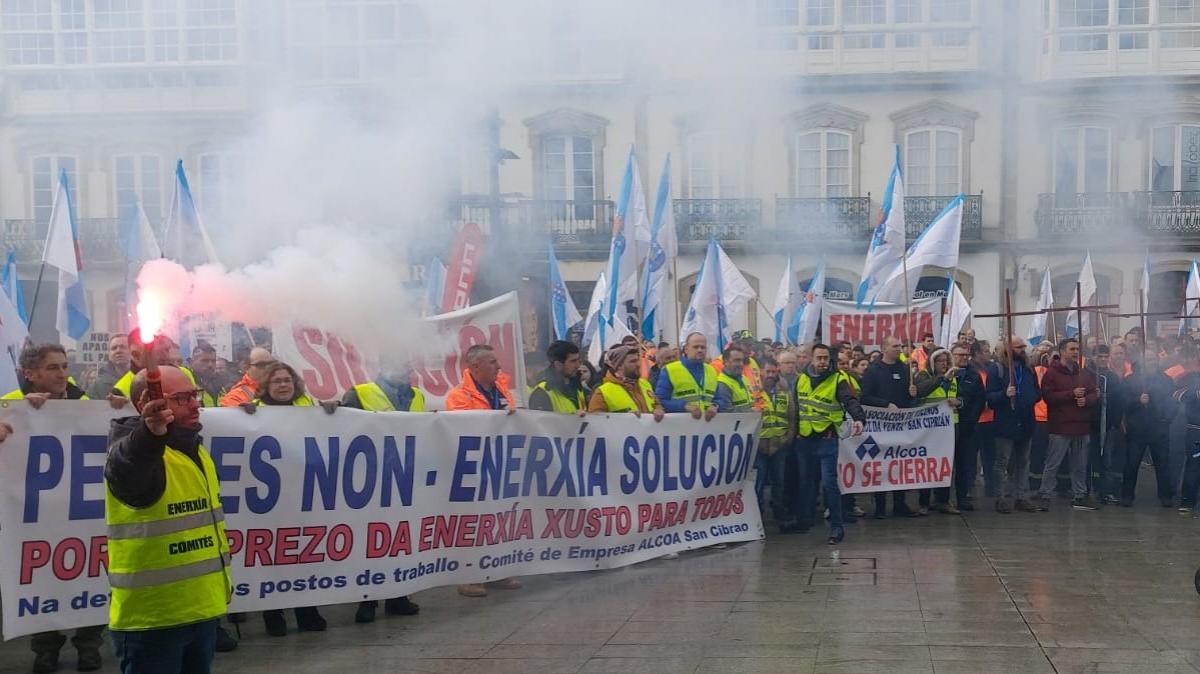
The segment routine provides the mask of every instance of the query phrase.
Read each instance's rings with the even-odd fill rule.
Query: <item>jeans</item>
[[[1056,481],[1045,478],[1056,474],[1060,464],[1069,456],[1069,460],[1073,495],[1077,498],[1088,496],[1087,471],[1089,436],[1069,436],[1050,434],[1046,460],[1043,469],[1043,478],[1039,496],[1046,500],[1053,499]]]
[[[77,628],[71,642],[77,651],[98,650],[103,642],[102,632],[106,627],[102,625]],[[58,654],[68,638],[63,633],[56,631],[50,631],[32,635],[31,649],[35,654],[50,653]]]
[[[1142,460],[1148,450],[1151,457],[1155,473],[1158,499],[1168,503],[1174,496],[1174,486],[1169,469],[1168,447],[1169,443],[1167,432],[1164,428],[1162,431],[1148,434],[1132,433],[1128,434],[1121,490],[1121,499],[1131,501],[1135,498],[1136,487]]]
[[[829,512],[830,535],[840,539],[844,534],[843,502],[837,478],[838,446],[838,437],[827,438],[813,436],[798,439],[801,453],[813,457],[819,467],[820,483]]]
[[[1187,428],[1186,451],[1186,459],[1181,494],[1181,506],[1195,508],[1197,497],[1197,491],[1200,487],[1200,430],[1189,427]]]
[[[114,648],[122,674],[209,674],[215,651],[218,618],[189,625],[141,631],[111,631]]]
[[[792,518],[801,528],[810,528],[813,524],[817,501],[817,491],[820,480],[820,460],[816,453],[817,439],[810,437],[799,437],[794,444],[796,463],[797,487],[792,506]]]
[[[1105,496],[1115,496],[1120,489],[1121,477],[1124,464],[1125,448],[1125,436],[1119,428],[1109,428],[1103,434],[1103,446],[1102,448],[1100,434],[1090,436],[1089,447],[1089,475],[1092,492]]]
[[[1028,436],[1017,440],[1000,437],[995,438],[996,461],[993,471],[998,497],[1022,500],[1028,487],[1029,457],[1032,438]]]
[[[770,457],[760,453],[756,460],[756,476],[755,491],[760,507],[760,511],[765,514],[769,511],[777,522],[786,521],[788,514],[788,503],[785,499],[784,488],[785,477],[784,473],[788,452],[792,451],[789,446],[783,445]],[[769,498],[765,495],[769,486]]]

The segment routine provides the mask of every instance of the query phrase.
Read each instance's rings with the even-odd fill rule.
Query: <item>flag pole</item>
[[[1081,283],[1077,281],[1076,284],[1076,292],[1077,306],[1076,310],[1077,316],[1077,326],[1078,332],[1077,337],[1079,342],[1081,353],[1085,345],[1085,337],[1083,328],[1082,313]]]
[[[760,298],[756,296],[755,300],[760,307],[765,311],[770,318],[772,322],[781,332],[786,338],[786,334],[781,323],[776,319],[773,312],[764,304]]]
[[[904,281],[905,309],[906,313],[905,319],[906,333],[909,338],[909,342],[910,346],[916,343],[913,333],[914,324],[911,307],[911,293],[908,281],[907,248],[907,242],[905,242],[905,249],[902,255],[902,262]],[[909,377],[909,385],[912,386],[914,382],[914,376],[912,370],[912,363],[910,362],[908,367]]]
[[[1014,375],[1015,375],[1013,340],[1013,314],[1011,304],[1011,289],[1005,288],[1006,335],[1005,352],[1007,356],[1008,364],[1008,386],[1016,386]],[[1015,397],[1010,399],[1010,405],[1015,411]]]
[[[37,307],[43,280],[46,264],[44,260],[43,260],[40,267],[38,277],[35,285],[35,289],[32,303],[30,307],[29,316],[29,321],[28,325],[31,331]]]

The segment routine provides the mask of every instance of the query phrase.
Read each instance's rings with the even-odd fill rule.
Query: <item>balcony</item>
[[[870,236],[876,219],[873,215],[870,195],[862,197],[800,198],[776,198],[775,209],[775,229],[780,236],[840,240],[864,240]]]
[[[85,268],[91,264],[102,263],[125,262],[119,241],[118,219],[80,219],[78,223],[82,258]],[[19,262],[36,262],[41,260],[47,231],[47,223],[40,223],[30,220],[3,220],[3,245],[9,250],[14,251]]]
[[[1091,78],[1148,75],[1194,75],[1200,72],[1200,23],[1179,24],[1107,26],[1076,28],[1062,28],[1044,33],[1042,37],[1042,52],[1038,60],[1038,77],[1044,81],[1079,78]]]
[[[907,237],[911,240],[918,236],[935,217],[940,214],[955,196],[905,196],[904,208]],[[963,211],[961,241],[978,241],[982,239],[982,195],[966,195]]]
[[[762,226],[762,200],[757,198],[735,199],[675,199],[672,203],[679,241],[706,241],[710,236],[722,240],[747,240],[758,236]]]
[[[1035,218],[1039,231],[1044,236],[1065,237],[1081,234],[1103,233],[1132,228],[1148,235],[1185,238],[1200,237],[1200,191],[1155,191],[1151,192],[1116,193],[1040,194]]]
[[[611,238],[615,208],[612,201],[531,200],[501,201],[497,209],[498,228],[507,235],[527,239],[536,238],[536,245],[544,245],[545,235],[553,235],[556,246],[583,248],[599,247],[607,250]],[[492,210],[489,197],[472,195],[465,196],[451,207],[450,220],[477,224],[486,232],[496,232],[497,228],[492,222]]]

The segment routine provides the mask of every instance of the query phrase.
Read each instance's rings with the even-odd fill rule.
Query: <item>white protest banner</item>
[[[905,307],[901,305],[879,304],[873,308],[868,305],[858,308],[854,302],[847,302],[825,299],[822,318],[822,335],[825,343],[834,344],[844,341],[863,346],[867,351],[880,349],[884,338],[888,336],[895,336],[903,342],[919,343],[923,334],[940,335],[941,313],[940,297],[912,300],[912,314],[906,318]]]
[[[709,423],[674,414],[657,424],[649,415],[592,415],[585,418],[541,412],[374,413],[342,408],[330,416],[319,408],[262,407],[253,416],[239,409],[203,409],[204,440],[218,470],[232,556],[233,612],[342,603],[407,595],[427,588],[537,574],[621,567],[676,551],[762,538],[763,532],[751,476],[760,421],[758,414],[722,414]],[[0,418],[16,428],[0,450],[0,593],[5,637],[106,623],[108,607],[103,474],[109,419],[117,414],[104,402],[51,401],[36,412],[24,401],[0,402]]]
[[[429,341],[430,352],[410,354],[413,370],[413,384],[424,390],[428,409],[443,409],[444,398],[450,389],[458,385],[466,366],[465,353],[474,344],[489,344],[495,349],[503,376],[507,377],[511,393],[519,405],[524,403],[525,378],[524,355],[519,306],[517,293],[511,292],[487,302],[448,313],[421,319],[436,331],[436,337]],[[351,386],[374,379],[377,359],[373,354],[365,354],[354,345],[329,332],[315,328],[296,325],[274,329],[273,352],[277,358],[294,366],[302,375],[309,394],[321,400],[338,399]]]
[[[77,355],[78,362],[85,365],[99,365],[105,363],[108,358],[108,344],[110,340],[110,333],[93,331],[88,333],[82,340],[78,342]]]
[[[950,486],[953,472],[954,444],[954,426],[949,403],[942,402],[916,408],[895,410],[865,406],[866,419],[862,436],[842,438],[839,442],[838,478],[842,493],[859,493],[944,487]]]
[[[182,332],[181,345],[184,349],[185,357],[191,357],[191,350],[201,341],[205,342],[214,348],[217,356],[229,360],[233,360],[233,351],[232,324],[228,321],[222,319],[217,313],[188,316],[182,322]]]

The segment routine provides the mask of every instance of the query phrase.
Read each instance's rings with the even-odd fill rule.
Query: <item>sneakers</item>
[[[1023,512],[1039,512],[1040,510],[1038,506],[1024,499],[1019,499],[1015,501],[1014,506],[1015,510]]]
[[[852,507],[851,513],[854,517],[859,518],[864,517],[866,513],[863,509],[856,504]]]
[[[997,498],[995,502],[995,509],[997,513],[1006,514],[1012,514],[1012,508],[1006,499],[1002,498]]]
[[[515,590],[520,589],[524,586],[518,578],[508,578],[489,583],[489,586],[497,589],[506,590]]]
[[[76,669],[80,672],[90,672],[99,670],[102,665],[102,660],[99,648],[77,649],[77,662]]]
[[[488,594],[488,590],[483,584],[477,583],[471,584],[462,584],[457,587],[457,590],[460,595],[466,597],[475,598],[486,597]]]
[[[384,608],[387,615],[411,616],[419,614],[420,606],[411,601],[407,596],[385,600]]]
[[[263,611],[262,616],[266,632],[269,636],[278,637],[286,636],[287,632],[287,626],[282,609],[271,610]]]
[[[42,652],[36,654],[33,662],[32,671],[36,674],[48,674],[57,671],[59,667],[59,654],[56,652]]]
[[[233,637],[223,626],[218,626],[215,647],[216,652],[224,653],[236,650],[239,641]]]
[[[1105,495],[1102,499],[1102,503],[1106,505],[1117,505],[1120,501],[1116,496],[1112,495]]]
[[[1030,499],[1029,503],[1034,507],[1036,512],[1045,512],[1049,511],[1049,500],[1041,496],[1041,494],[1036,494]]]
[[[373,623],[376,617],[377,601],[364,601],[359,603],[358,607],[355,614],[355,622],[361,624]]]
[[[961,514],[960,509],[950,504],[946,503],[947,504],[938,504],[934,506],[934,510],[941,513],[951,515],[956,515]]]
[[[1072,508],[1079,510],[1085,510],[1094,511],[1099,509],[1099,505],[1094,498],[1090,496],[1075,497],[1072,502]]]
[[[1192,512],[1193,508],[1190,506],[1185,505],[1181,505],[1178,509],[1179,514],[1189,514]]]

